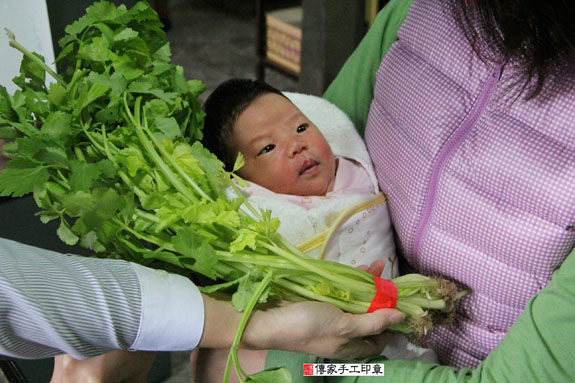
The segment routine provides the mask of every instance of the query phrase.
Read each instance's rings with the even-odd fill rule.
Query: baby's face
[[[234,127],[234,144],[236,149],[244,155],[245,165],[237,172],[241,177],[277,193],[296,195],[324,195],[333,189],[336,166],[335,159],[329,145],[317,127],[307,119],[299,109],[286,98],[276,94],[265,94],[255,99],[239,116]]]

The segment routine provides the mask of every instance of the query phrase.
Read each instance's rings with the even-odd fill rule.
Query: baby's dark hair
[[[238,153],[233,144],[233,130],[235,122],[239,116],[254,100],[260,96],[271,93],[280,95],[285,97],[279,90],[263,81],[237,78],[233,78],[222,83],[209,95],[204,105],[204,111],[206,114],[204,122],[204,134],[203,145],[215,155],[224,163],[226,170],[231,171]]]

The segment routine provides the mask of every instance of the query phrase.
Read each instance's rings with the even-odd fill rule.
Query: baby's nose
[[[297,139],[299,140],[295,140],[290,151],[290,155],[293,156],[294,156],[301,153],[302,152],[307,149],[307,144],[305,141],[301,140]]]

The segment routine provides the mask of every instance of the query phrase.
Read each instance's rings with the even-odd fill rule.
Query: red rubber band
[[[376,289],[376,293],[368,309],[367,314],[383,308],[395,308],[397,302],[398,294],[396,285],[392,281],[380,278],[381,277],[374,276],[374,280]]]

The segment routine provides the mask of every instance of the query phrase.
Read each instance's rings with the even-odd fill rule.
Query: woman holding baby
[[[324,96],[347,114],[363,134],[381,190],[387,197],[398,250],[403,262],[402,267],[424,274],[440,274],[472,290],[459,302],[453,327],[433,330],[425,344],[438,354],[439,365],[394,360],[385,362],[385,376],[377,381],[442,382],[461,381],[566,382],[575,380],[575,362],[571,346],[575,337],[575,258],[569,255],[575,247],[575,3],[568,1],[496,0],[391,0]],[[273,366],[282,356],[268,355],[268,366]],[[301,370],[291,372],[299,380]]]

